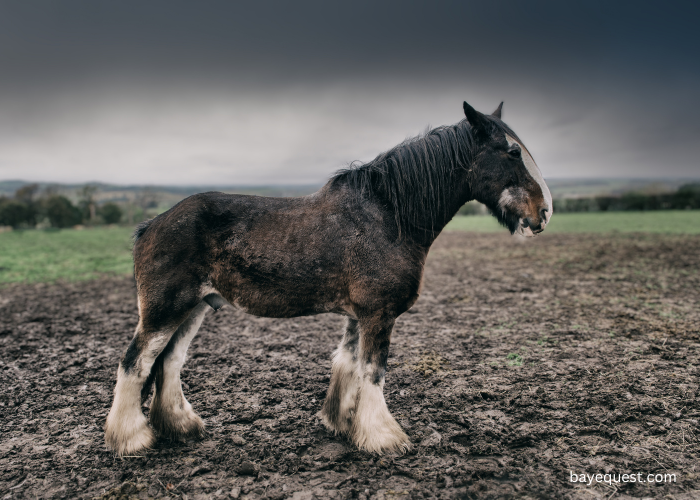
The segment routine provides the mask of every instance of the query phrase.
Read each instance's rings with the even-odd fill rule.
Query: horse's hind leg
[[[149,280],[142,279],[139,289],[139,322],[134,336],[119,366],[113,403],[105,424],[105,438],[107,446],[121,455],[130,454],[151,447],[155,441],[155,435],[141,410],[142,392],[147,381],[152,379],[152,370],[157,359],[181,324],[186,320],[201,301],[200,292],[197,286],[166,282],[149,288],[143,284]]]
[[[389,411],[384,398],[383,391],[391,333],[394,323],[393,317],[379,313],[371,317],[360,320],[360,339],[358,356],[360,385],[351,432],[352,439],[358,448],[373,452],[404,451],[410,446],[410,441]]]
[[[113,403],[105,424],[105,438],[107,446],[115,451],[120,455],[130,454],[152,446],[155,441],[155,436],[141,410],[141,395],[143,387],[151,372],[153,364],[170,339],[175,327],[158,330],[143,329],[143,321],[140,321],[135,335],[119,365]]]
[[[326,399],[320,414],[321,419],[328,429],[338,433],[349,433],[352,425],[352,421],[359,385],[357,354],[359,340],[358,321],[353,319],[348,319],[345,333],[333,357],[331,380]]]
[[[168,344],[156,361],[154,369],[156,387],[149,414],[150,421],[154,429],[162,436],[178,439],[189,437],[200,437],[204,430],[204,424],[202,420],[194,411],[182,392],[180,376],[180,371],[185,361],[187,350],[192,340],[198,331],[210,306],[203,300],[192,312],[188,318],[173,335]]]

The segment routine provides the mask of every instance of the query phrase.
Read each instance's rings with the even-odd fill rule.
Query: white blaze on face
[[[519,141],[506,133],[506,139],[510,147],[517,143],[521,149],[521,154],[523,162],[532,178],[537,182],[541,189],[548,210],[547,213],[547,223],[549,222],[553,213],[553,206],[551,194],[541,174],[541,173],[534,160],[525,146]]]

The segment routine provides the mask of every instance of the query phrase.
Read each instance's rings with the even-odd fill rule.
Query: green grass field
[[[29,282],[53,282],[57,280],[70,281],[92,279],[105,275],[127,275],[133,272],[131,252],[131,235],[134,229],[121,227],[111,228],[100,228],[77,230],[72,229],[51,231],[36,230],[16,231],[0,233],[0,283]]]
[[[555,213],[544,234],[559,233],[593,233],[626,232],[662,233],[675,234],[700,234],[700,210],[690,211],[619,212],[560,213]],[[462,216],[455,217],[445,230],[452,231],[495,232],[505,230],[492,216]]]
[[[113,228],[102,227],[94,229],[49,231],[33,230],[0,233],[0,283],[72,281],[92,279],[107,275],[128,275],[133,272],[131,252],[131,235],[134,229],[121,227]],[[544,234],[561,233],[589,233],[636,232],[682,234],[700,234],[700,211],[659,211],[655,212],[629,212],[573,213],[556,214]],[[461,216],[456,218],[446,227],[447,231],[506,232],[492,216]]]

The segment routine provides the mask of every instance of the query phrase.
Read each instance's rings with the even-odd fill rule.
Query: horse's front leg
[[[332,371],[331,379],[326,399],[319,415],[327,428],[337,433],[348,434],[351,429],[360,382],[357,357],[359,340],[358,321],[354,319],[349,318],[343,338],[333,356]]]
[[[410,440],[388,410],[383,393],[391,333],[394,325],[395,317],[381,312],[359,320],[359,347],[357,368],[359,379],[359,391],[350,433],[355,444],[361,449],[373,452],[406,451],[410,446]]]

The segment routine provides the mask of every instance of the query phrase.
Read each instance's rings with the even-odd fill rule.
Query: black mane
[[[360,198],[378,196],[393,209],[399,233],[405,233],[409,226],[432,230],[436,222],[450,216],[451,185],[456,169],[468,169],[472,161],[474,141],[472,128],[465,119],[456,124],[429,129],[423,134],[407,140],[364,164],[353,162],[348,168],[338,171],[329,181],[329,186],[348,185]]]

